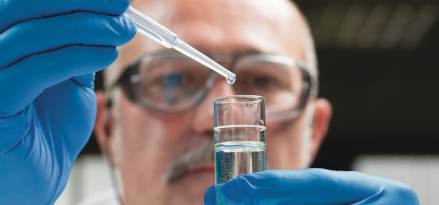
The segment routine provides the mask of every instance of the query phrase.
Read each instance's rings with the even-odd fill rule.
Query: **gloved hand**
[[[412,188],[402,183],[394,180],[381,177],[372,176],[357,172],[332,171],[323,169],[306,169],[302,170],[278,170],[266,171],[243,175],[236,177],[225,184],[221,191],[229,205],[242,204],[248,205],[253,204],[273,205],[284,204],[312,205],[347,204],[364,205],[368,204],[373,205],[419,205],[418,197]],[[215,204],[215,188],[213,184],[207,191],[204,198],[205,205],[211,205]]]
[[[107,67],[117,58],[118,52],[115,46],[123,45],[132,39],[137,31],[132,21],[121,15],[129,4],[129,0],[7,0],[0,3],[0,204],[53,204],[63,190],[67,182],[73,162],[90,137],[96,116],[96,102],[94,90],[94,73]]]

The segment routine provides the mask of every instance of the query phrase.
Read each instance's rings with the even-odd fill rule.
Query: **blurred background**
[[[353,160],[360,155],[369,154],[439,154],[439,119],[439,86],[437,78],[439,77],[439,1],[417,0],[374,0],[350,1],[298,0],[297,2],[303,10],[310,23],[316,43],[320,67],[321,92],[320,96],[328,99],[332,102],[334,113],[328,136],[324,143],[314,166],[340,170],[350,170]]]
[[[417,192],[423,205],[439,204],[439,85],[437,79],[439,75],[439,0],[296,0],[308,19],[315,39],[318,54],[320,73],[320,96],[326,98],[332,103],[334,112],[329,132],[313,165],[315,167],[336,170],[354,170],[395,179],[412,186]],[[58,201],[56,205],[65,205],[74,204],[85,197],[96,192],[111,188],[111,182],[108,172],[108,164],[102,159],[96,140],[93,135],[73,167],[71,178],[65,192]],[[102,76],[100,72],[96,81],[97,89],[102,89]]]

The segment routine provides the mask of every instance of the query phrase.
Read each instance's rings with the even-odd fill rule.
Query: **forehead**
[[[132,0],[132,6],[177,34],[179,38],[192,46],[203,51],[223,53],[242,53],[250,50],[265,53],[293,56],[305,62],[304,45],[304,22],[296,7],[286,0],[239,0],[163,0],[159,1],[145,0]],[[163,46],[141,35],[137,35],[130,43],[120,48],[120,59],[126,64],[131,60],[146,53],[164,49]]]

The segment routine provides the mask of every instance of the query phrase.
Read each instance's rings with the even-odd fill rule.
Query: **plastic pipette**
[[[177,38],[177,35],[172,32],[168,29],[154,21],[150,18],[129,6],[125,12],[124,15],[131,19],[136,24],[138,32],[150,38],[166,47],[175,49],[202,64],[215,71],[226,78],[228,83],[233,84],[236,78],[236,75],[223,67],[203,54],[184,42]]]

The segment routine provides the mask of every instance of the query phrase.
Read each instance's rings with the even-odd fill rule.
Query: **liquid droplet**
[[[234,83],[236,79],[236,77],[234,76],[229,76],[227,77],[226,78],[228,83],[230,84],[234,84]]]

